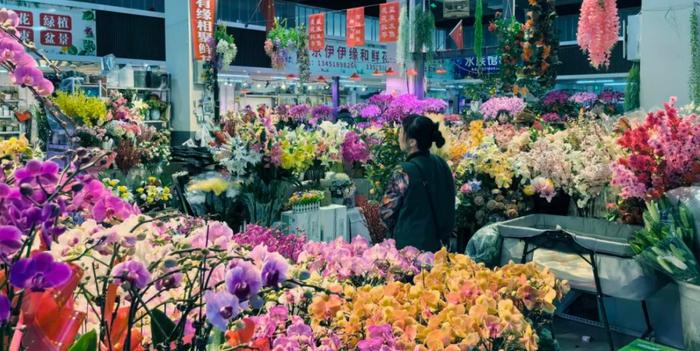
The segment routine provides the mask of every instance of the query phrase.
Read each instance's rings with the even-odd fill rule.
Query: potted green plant
[[[160,120],[162,115],[167,107],[167,103],[164,102],[158,99],[148,99],[147,103],[150,109],[149,112],[149,119],[152,120]]]

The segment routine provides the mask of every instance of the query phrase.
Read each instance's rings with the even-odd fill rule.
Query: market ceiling
[[[350,0],[340,1],[318,0],[291,0],[293,2],[316,7],[326,8],[332,10],[342,10],[355,7],[366,6],[365,13],[369,16],[378,16],[378,6],[371,6],[386,2],[382,0]],[[425,0],[430,1],[434,4],[434,12],[436,19],[436,25],[443,28],[452,27],[456,24],[458,20],[442,18],[442,6],[443,0]],[[577,14],[579,12],[581,0],[556,0],[559,15]],[[501,11],[505,2],[509,3],[513,0],[483,0],[485,17],[485,22],[490,20],[497,11]],[[617,0],[618,8],[641,7],[641,0]],[[516,0],[516,9],[528,8],[528,0]],[[469,17],[464,20],[464,24],[468,26],[473,24],[473,17]],[[474,0],[470,0],[472,12],[474,7]]]

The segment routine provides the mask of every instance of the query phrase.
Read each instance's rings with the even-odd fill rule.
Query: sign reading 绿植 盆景
[[[50,55],[71,55],[96,56],[96,27],[95,12],[91,10],[47,5],[33,6],[29,7],[19,3],[2,3],[5,8],[15,11],[18,14],[20,21],[17,27],[18,35],[24,40],[34,42],[37,48]]]

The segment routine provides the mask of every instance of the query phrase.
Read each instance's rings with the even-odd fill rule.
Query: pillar
[[[178,145],[193,137],[198,129],[197,119],[195,113],[195,108],[202,96],[203,86],[196,83],[195,78],[196,71],[192,45],[191,34],[189,0],[167,0],[165,4],[165,29],[166,51],[166,68],[171,77],[172,145]]]
[[[690,18],[694,0],[642,0],[640,39],[640,79],[641,87],[640,96],[642,109],[647,110],[661,106],[671,96],[676,96],[678,100],[677,106],[681,106],[690,102],[689,89],[689,72],[691,63],[690,40]]]

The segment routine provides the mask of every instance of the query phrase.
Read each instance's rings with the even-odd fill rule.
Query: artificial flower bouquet
[[[698,180],[700,168],[700,126],[697,122],[697,116],[693,114],[684,116],[679,114],[674,104],[676,99],[672,97],[669,102],[664,104],[664,108],[655,112],[650,112],[642,122],[629,125],[624,131],[618,142],[625,154],[613,164],[613,173],[612,184],[620,188],[620,196],[624,199],[637,198],[645,200],[660,198],[667,190],[690,185]]]
[[[644,213],[644,228],[635,235],[630,241],[630,245],[638,260],[645,265],[659,271],[677,281],[700,285],[700,266],[698,266],[698,259],[693,252],[696,233],[692,215],[687,207],[683,204],[673,205],[666,197],[656,201],[647,202],[647,209]]]

